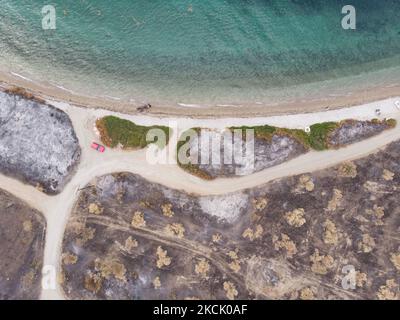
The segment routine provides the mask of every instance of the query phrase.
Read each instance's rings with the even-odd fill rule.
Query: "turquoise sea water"
[[[276,102],[310,98],[310,96],[343,94],[356,89],[400,83],[400,0],[355,0],[351,1],[327,0],[134,0],[0,0],[0,67],[89,95],[108,96],[166,104],[186,103],[207,105]],[[343,30],[341,26],[341,8],[351,2],[357,9],[357,30]],[[55,5],[57,16],[57,30],[41,30],[41,8],[47,4]]]

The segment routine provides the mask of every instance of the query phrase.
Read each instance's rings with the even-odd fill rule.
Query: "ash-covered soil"
[[[43,255],[45,240],[46,223],[44,217],[38,212],[29,207],[18,199],[6,192],[0,189],[0,296],[0,300],[35,299],[39,299],[41,288],[41,273],[43,261]]]
[[[201,135],[193,137],[189,145],[190,154],[192,159],[191,163],[195,165],[197,174],[208,179],[214,179],[220,177],[228,177],[246,175],[254,173],[282,163],[290,160],[309,151],[309,147],[299,140],[288,133],[277,132],[271,135],[268,139],[264,137],[255,137],[248,140],[255,143],[247,145],[245,139],[229,143],[232,139],[230,130],[221,132],[208,129],[201,129]],[[332,148],[339,148],[371,137],[393,127],[393,122],[385,120],[368,121],[346,120],[337,124],[337,126],[326,138],[327,147]]]
[[[334,147],[338,147],[354,143],[373,136],[378,134],[390,128],[389,122],[383,121],[362,121],[349,120],[345,121],[329,135],[329,144]]]
[[[245,141],[239,141],[234,144],[230,143],[224,144],[224,133],[203,129],[202,132],[208,134],[212,140],[204,140],[197,138],[193,139],[190,144],[191,156],[198,160],[198,168],[212,178],[237,176],[251,174],[279,164],[289,160],[307,152],[306,148],[294,138],[284,135],[273,135],[270,140],[263,139],[255,137],[252,141],[254,141],[254,145],[247,145]],[[220,148],[215,148],[210,141],[218,141],[221,140]],[[232,155],[229,162],[225,160],[226,155]],[[209,157],[202,155],[207,154],[203,150],[209,150]],[[209,143],[203,142],[208,141]]]
[[[38,187],[47,193],[59,193],[70,178],[76,165],[79,161],[81,153],[79,143],[68,115],[62,111],[51,106],[39,103],[36,101],[24,99],[23,97],[0,92],[0,173],[15,177],[30,184]]]
[[[383,151],[359,160],[321,171],[277,180],[256,188],[220,196],[199,197],[151,183],[136,175],[123,173],[99,177],[81,192],[68,223],[64,237],[62,262],[65,294],[70,299],[313,299],[400,299],[400,202],[399,191],[400,173],[400,141],[391,144]]]

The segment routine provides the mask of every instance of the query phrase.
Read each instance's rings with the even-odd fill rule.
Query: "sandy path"
[[[384,132],[379,135],[336,151],[311,152],[282,164],[248,176],[228,179],[219,179],[212,181],[204,181],[185,172],[175,165],[149,164],[146,158],[146,150],[128,152],[119,150],[107,150],[103,155],[89,148],[90,142],[97,139],[93,129],[94,120],[99,116],[111,113],[104,110],[87,109],[74,107],[67,104],[58,103],[57,106],[67,112],[71,118],[82,148],[82,157],[76,173],[61,194],[54,196],[47,196],[32,187],[10,178],[0,175],[0,188],[4,189],[15,195],[43,213],[47,221],[47,231],[44,258],[44,266],[54,266],[59,272],[63,234],[69,215],[76,200],[78,191],[97,176],[120,171],[127,171],[138,174],[150,181],[162,184],[168,187],[202,195],[217,194],[222,194],[260,185],[277,178],[318,170],[349,160],[361,157],[377,151],[392,141],[400,139],[400,126]],[[319,121],[328,121],[349,118],[365,119],[374,117],[376,103],[357,107],[339,110],[335,113],[329,112],[314,114],[299,115],[295,118],[287,117],[279,117],[248,119],[198,120],[194,124],[212,128],[222,128],[229,125],[252,124],[275,124],[287,127],[299,127]],[[395,106],[393,98],[380,103],[382,113],[381,117],[393,117],[400,123],[400,110]],[[194,125],[193,120],[167,118],[159,119],[149,117],[153,124],[167,124],[171,121],[179,121],[179,129],[183,130]],[[42,299],[64,299],[61,286],[57,285],[55,289],[42,290]],[[148,117],[124,116],[141,124],[150,124]]]

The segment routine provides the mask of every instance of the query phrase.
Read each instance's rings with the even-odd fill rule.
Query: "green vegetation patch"
[[[179,151],[184,144],[188,143],[190,139],[189,132],[189,131],[193,130],[199,134],[200,134],[201,130],[201,128],[193,128],[184,132],[183,132],[177,144],[177,154],[176,152],[177,163],[182,169],[193,175],[201,178],[205,180],[211,180],[215,178],[213,177],[205,171],[200,169],[200,168],[199,164],[195,164],[191,163],[186,164],[180,163],[178,155]],[[190,156],[189,155],[190,150],[187,150],[187,152],[186,156]],[[186,140],[180,140],[185,136],[186,136]]]
[[[107,146],[113,148],[120,145],[125,149],[138,149],[146,147],[149,144],[154,143],[162,148],[168,143],[171,132],[171,128],[164,126],[144,126],[138,125],[128,120],[119,118],[114,116],[106,116],[96,121],[96,126],[100,133],[101,141]],[[153,129],[159,129],[163,131],[167,141],[147,141],[147,133]]]
[[[396,127],[397,123],[397,121],[395,119],[391,118],[390,119],[386,119],[385,118],[384,123],[388,125],[389,128],[393,128]],[[379,121],[378,119],[374,119],[371,121]]]
[[[255,137],[260,139],[271,140],[274,135],[285,135],[291,137],[295,139],[300,143],[307,149],[324,150],[329,148],[328,143],[328,136],[333,130],[339,126],[339,124],[334,122],[326,122],[324,123],[318,123],[310,126],[310,132],[306,132],[300,129],[295,129],[281,128],[267,125],[250,127],[246,126],[238,127],[231,127],[230,130],[234,130],[239,129],[244,130],[249,129],[253,129],[255,133]]]
[[[310,147],[315,150],[320,151],[324,150],[329,149],[329,136],[331,132],[340,126],[340,123],[334,122],[325,122],[323,123],[317,123],[310,126],[310,131],[308,135],[307,134],[308,138],[307,140]]]
[[[299,129],[295,129],[281,128],[267,125],[250,127],[249,126],[235,127],[231,127],[230,130],[241,129],[241,130],[252,129],[254,130],[256,138],[263,139],[270,141],[274,135],[285,135],[293,138],[302,144],[305,148],[319,151],[331,149],[330,142],[330,134],[347,122],[356,120],[349,119],[338,122],[329,122],[317,123],[310,126],[310,130],[309,132]],[[384,124],[389,128],[394,128],[397,124],[396,119],[384,119],[386,120],[373,119],[370,123],[380,124]]]
[[[323,150],[329,149],[329,134],[341,125],[337,122],[323,122],[321,123],[317,123],[310,126],[310,133],[300,129],[294,129],[280,128],[266,125],[262,126],[246,127],[248,126],[238,127],[231,127],[230,130],[234,130],[239,129],[244,130],[249,129],[253,129],[255,137],[260,139],[271,140],[274,135],[285,135],[291,137],[295,139],[303,145],[306,149]]]

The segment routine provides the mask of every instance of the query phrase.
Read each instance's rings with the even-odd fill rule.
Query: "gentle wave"
[[[182,107],[193,108],[200,108],[204,107],[204,106],[197,104],[191,104],[181,103],[177,103],[178,105]]]
[[[33,80],[27,77],[14,72],[10,72],[12,75],[27,81],[32,82],[33,82]]]

